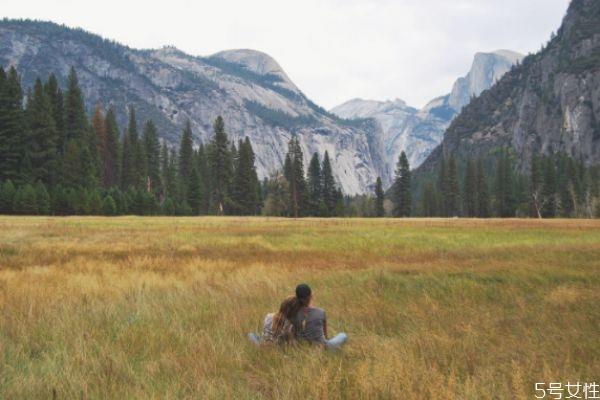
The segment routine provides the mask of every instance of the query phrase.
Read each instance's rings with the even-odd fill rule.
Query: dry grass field
[[[226,399],[532,399],[535,382],[600,381],[600,221],[562,220],[416,220],[216,218],[86,218],[0,217],[0,399],[56,398],[61,399],[183,399],[187,398]],[[256,349],[245,340],[245,333],[258,330],[264,314],[275,309],[300,281],[312,285],[317,304],[327,310],[331,333],[346,331],[351,338],[342,352],[332,353],[313,348]]]

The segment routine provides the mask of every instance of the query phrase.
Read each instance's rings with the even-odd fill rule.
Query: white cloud
[[[207,55],[221,50],[235,48],[253,48],[270,54],[277,60],[301,89],[318,103],[328,108],[353,97],[381,99],[400,98],[415,106],[420,106],[434,97],[448,92],[454,80],[467,71],[475,52],[506,48],[524,53],[536,51],[558,27],[568,5],[568,0],[257,0],[194,1],[190,0],[133,1],[18,0],[2,5],[2,16],[49,20],[83,28],[134,47],[150,48],[170,44],[195,55]]]

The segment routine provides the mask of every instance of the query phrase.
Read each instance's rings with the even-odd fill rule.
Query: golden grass
[[[0,398],[206,398],[273,399],[302,398],[485,399],[534,398],[534,382],[599,381],[600,370],[600,220],[411,220],[227,218],[64,218],[0,217]],[[302,281],[312,284],[318,304],[327,310],[331,331],[346,331],[351,339],[342,353],[333,354],[312,348],[256,349],[246,342],[245,333],[260,329],[260,320]]]

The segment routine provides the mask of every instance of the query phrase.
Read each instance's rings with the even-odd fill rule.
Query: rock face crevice
[[[221,52],[209,57],[194,57],[171,47],[152,50],[135,50],[81,30],[71,29],[48,22],[4,20],[0,22],[0,66],[16,66],[21,75],[24,87],[30,87],[38,76],[44,79],[53,72],[64,86],[71,66],[76,68],[89,112],[99,103],[114,106],[121,126],[125,126],[128,105],[133,105],[140,120],[154,119],[162,138],[172,145],[178,145],[183,125],[188,118],[191,122],[196,143],[209,141],[212,135],[212,124],[218,115],[222,115],[231,139],[236,141],[248,135],[254,147],[258,172],[261,178],[282,167],[288,140],[297,134],[304,153],[306,167],[311,154],[329,152],[335,176],[346,195],[371,191],[379,175],[388,185],[391,179],[386,168],[380,126],[369,121],[346,121],[315,105],[295,85],[275,60],[263,53],[252,50],[233,50]]]
[[[431,154],[417,171],[418,175],[434,171],[443,157],[452,154],[459,159],[470,157],[488,157],[501,148],[510,148],[515,158],[517,167],[522,172],[528,172],[533,154],[549,154],[562,152],[589,165],[600,163],[600,73],[600,2],[596,0],[573,0],[559,30],[541,51],[527,57],[499,80],[491,89],[485,91],[464,108],[449,127],[439,148]]]

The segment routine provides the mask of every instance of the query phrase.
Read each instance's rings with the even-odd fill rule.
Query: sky
[[[537,51],[559,27],[570,0],[220,0],[216,1],[196,0],[94,0],[5,0],[0,10],[0,17],[48,20],[84,29],[135,48],[155,48],[170,44],[190,54],[204,56],[228,49],[248,48],[262,51],[274,57],[298,87],[310,98],[327,109],[354,98],[381,100],[403,99],[411,106],[421,107],[433,98],[448,93],[457,78],[466,74],[476,52],[509,49],[526,54]]]

